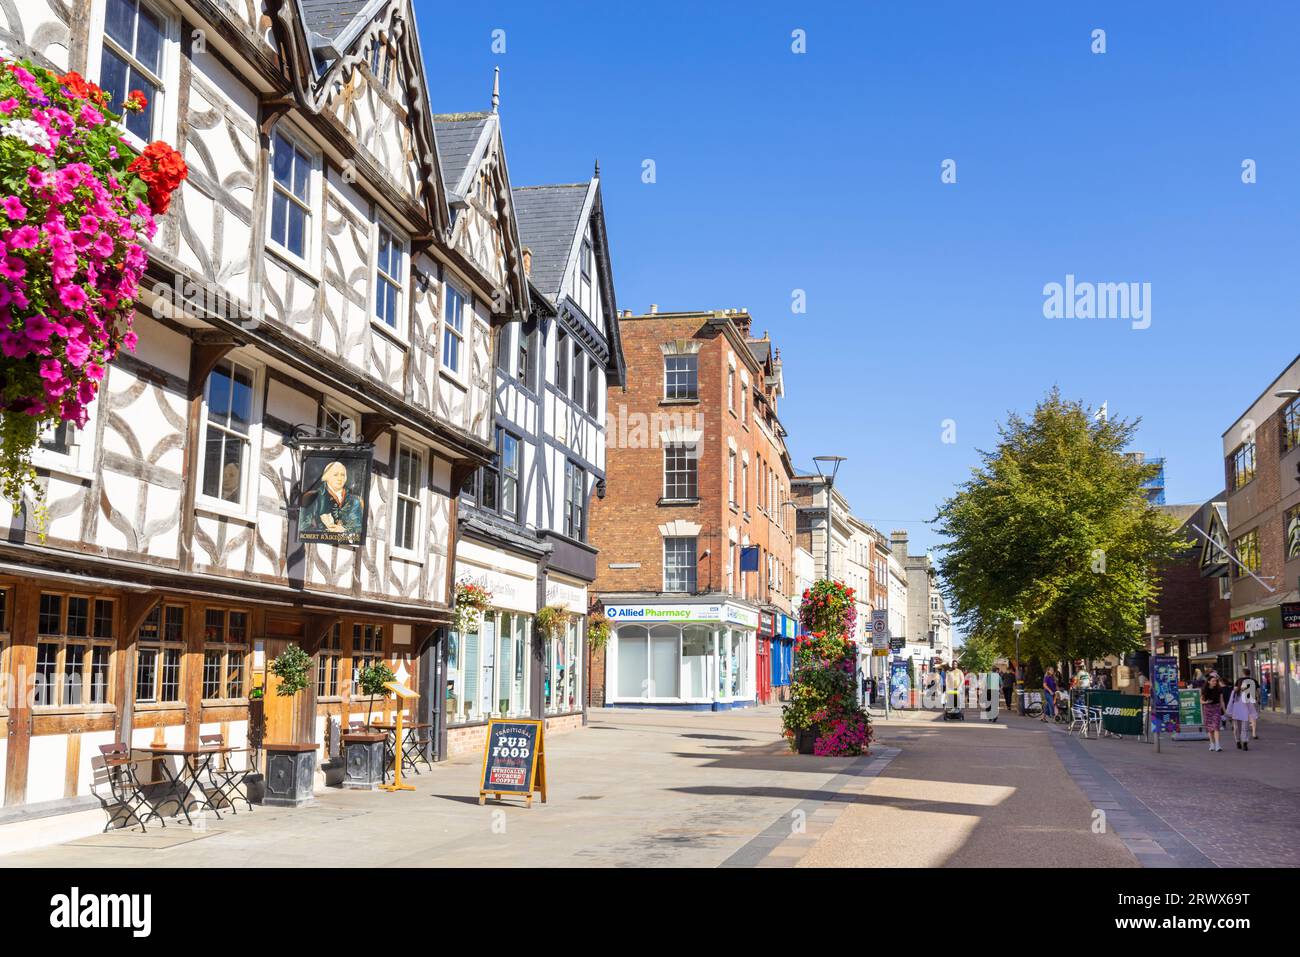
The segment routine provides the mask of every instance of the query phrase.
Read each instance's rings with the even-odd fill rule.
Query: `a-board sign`
[[[534,791],[540,793],[542,802],[546,802],[546,789],[544,747],[544,721],[530,719],[490,719],[488,724],[479,796],[479,803],[484,804],[487,795],[524,795],[530,807]]]

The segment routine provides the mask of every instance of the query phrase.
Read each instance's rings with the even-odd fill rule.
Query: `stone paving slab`
[[[1053,727],[1052,734],[1071,757],[1068,766],[1075,772],[1082,770],[1098,784],[1092,794],[1110,793],[1132,816],[1125,817],[1108,810],[1110,824],[1123,828],[1136,822],[1174,858],[1174,866],[1245,867],[1270,866],[1300,867],[1300,726],[1262,719],[1249,751],[1237,751],[1230,732],[1225,728],[1223,752],[1209,752],[1207,742],[1161,740],[1159,753],[1152,743],[1129,739],[1079,739]]]

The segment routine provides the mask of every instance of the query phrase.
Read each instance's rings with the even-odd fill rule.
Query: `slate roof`
[[[554,303],[558,298],[564,274],[576,237],[581,213],[590,187],[590,183],[576,183],[514,188],[512,193],[521,244],[532,251],[532,263],[530,277],[534,285]]]
[[[357,16],[371,4],[369,0],[300,0],[304,21],[308,30],[321,36],[332,40],[339,36]]]
[[[765,339],[761,340],[749,340],[747,344],[751,353],[760,365],[764,365],[768,360],[771,354],[771,344],[770,340]]]
[[[474,154],[475,150],[492,115],[487,112],[443,114],[433,116],[438,150],[446,192],[456,198],[460,198],[457,188]]]

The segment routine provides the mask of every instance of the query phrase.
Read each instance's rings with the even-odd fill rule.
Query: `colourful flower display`
[[[107,367],[121,348],[133,351],[136,337],[131,328],[135,300],[148,260],[143,243],[156,235],[155,216],[166,212],[172,194],[188,174],[183,158],[167,144],[154,141],[139,156],[124,137],[106,92],[75,73],[59,75],[29,63],[0,60],[0,492],[17,507],[25,488],[33,490],[39,507],[43,499],[30,459],[42,431],[61,420],[83,426]],[[144,109],[144,95],[134,90],[122,106],[123,110]]]
[[[793,749],[798,747],[799,732],[814,732],[813,754],[823,756],[859,755],[866,751],[873,737],[869,718],[858,703],[855,686],[856,678],[857,644],[850,639],[856,620],[854,590],[834,581],[821,580],[804,592],[799,614],[801,622],[808,633],[796,639],[790,703],[783,708],[783,732]]]

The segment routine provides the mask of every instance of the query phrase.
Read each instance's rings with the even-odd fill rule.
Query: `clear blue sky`
[[[922,546],[937,541],[925,522],[994,439],[995,425],[1010,409],[1027,410],[1051,387],[1143,422],[1137,447],[1167,457],[1168,501],[1202,501],[1222,487],[1220,435],[1300,349],[1300,110],[1299,12],[1292,2],[950,3],[760,4],[650,3],[441,5],[415,0],[435,112],[482,109],[489,105],[492,67],[501,66],[503,126],[514,185],[582,180],[600,158],[620,308],[749,308],[783,351],[787,393],[781,410],[797,463],[827,452],[848,456],[839,480],[856,512],[883,530],[905,526]],[[1152,283],[1152,327],[1136,331],[1124,320],[1044,319],[1042,286],[1069,273],[1084,281]],[[1092,29],[1105,29],[1107,53],[1090,52]],[[791,314],[794,289],[807,291],[807,314]],[[956,160],[957,184],[940,183],[940,165]],[[1242,185],[1241,163],[1257,162],[1258,183]],[[790,51],[795,28],[806,30],[807,53]],[[942,421],[956,421],[956,444],[941,442]],[[506,30],[506,53],[493,54],[491,32]],[[657,183],[640,182],[646,158],[656,161]]]

